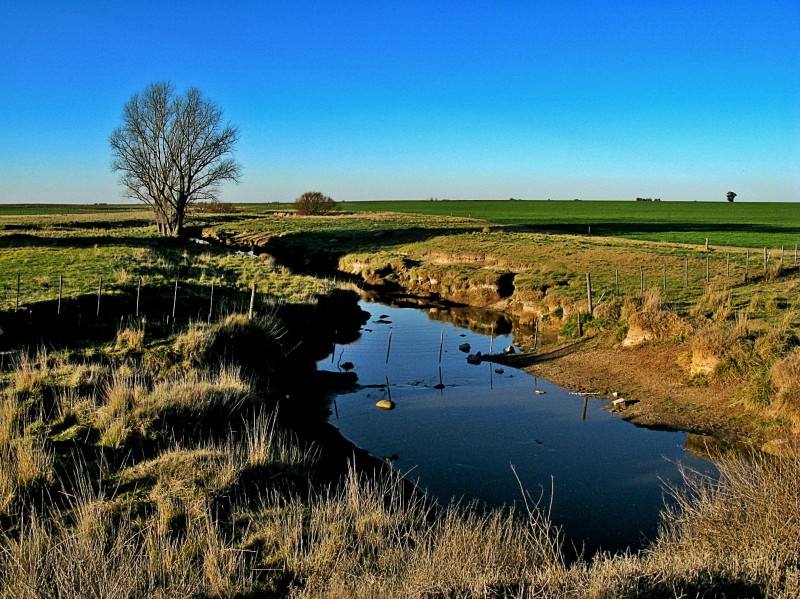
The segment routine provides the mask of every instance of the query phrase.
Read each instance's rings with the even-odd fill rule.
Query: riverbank
[[[294,268],[331,276],[357,277],[364,285],[382,292],[406,293],[431,301],[449,301],[503,313],[522,349],[544,353],[579,340],[578,351],[559,353],[533,371],[568,388],[631,394],[636,401],[619,408],[622,416],[637,424],[715,435],[727,441],[746,442],[758,448],[771,441],[780,442],[800,436],[800,407],[795,400],[800,384],[776,373],[782,359],[799,350],[800,310],[796,298],[800,283],[800,270],[787,260],[772,258],[757,269],[743,249],[570,235],[554,235],[463,218],[363,213],[309,218],[263,215],[232,234],[227,224],[209,228],[209,236],[228,244],[270,252]],[[592,295],[591,316],[587,299],[587,273],[591,273]],[[582,327],[577,327],[577,315],[582,314]]]

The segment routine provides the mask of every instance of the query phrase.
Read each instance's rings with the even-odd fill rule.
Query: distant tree
[[[159,232],[167,236],[182,235],[187,206],[192,203],[203,200],[215,201],[222,181],[239,181],[240,167],[231,155],[238,138],[238,128],[222,122],[222,110],[213,102],[203,96],[200,90],[191,87],[184,95],[177,95],[169,82],[151,83],[141,94],[134,94],[123,108],[123,123],[113,131],[109,139],[113,154],[112,169],[122,173],[120,182],[126,189],[126,195],[143,202],[153,209]]]
[[[296,199],[294,206],[297,213],[303,215],[320,215],[329,213],[336,208],[336,203],[333,199],[318,192],[306,192]]]
[[[734,192],[731,191],[727,192],[727,201],[729,202],[733,202],[735,198],[738,195]]]

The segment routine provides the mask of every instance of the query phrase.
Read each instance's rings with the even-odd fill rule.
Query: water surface
[[[655,431],[637,427],[610,413],[606,399],[580,396],[519,370],[488,363],[469,365],[459,346],[468,342],[471,352],[489,353],[491,338],[439,319],[458,320],[458,315],[446,311],[391,307],[377,303],[361,302],[371,316],[356,342],[336,349],[334,356],[318,364],[321,369],[335,370],[351,364],[363,389],[337,396],[331,420],[348,439],[377,457],[391,459],[395,467],[443,504],[453,498],[478,499],[494,507],[520,500],[523,495],[511,465],[528,493],[547,507],[552,499],[552,521],[562,527],[569,543],[584,547],[589,554],[600,548],[613,551],[628,547],[639,548],[656,534],[659,512],[664,506],[664,483],[680,486],[678,463],[703,471],[713,472],[713,464],[684,450],[687,433]],[[514,342],[510,334],[494,336],[492,349],[497,353]],[[374,405],[384,399],[394,402],[393,410],[381,410]]]

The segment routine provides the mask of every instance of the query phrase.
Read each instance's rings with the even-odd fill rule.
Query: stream
[[[476,500],[493,507],[522,501],[521,487],[546,511],[550,508],[552,522],[563,529],[567,553],[583,551],[588,557],[600,549],[610,551],[641,548],[656,535],[660,511],[669,500],[664,486],[682,487],[678,464],[713,475],[713,463],[687,450],[688,433],[658,431],[635,427],[609,410],[610,402],[604,398],[580,396],[520,370],[491,363],[469,364],[464,344],[470,344],[469,353],[498,353],[514,343],[509,327],[494,321],[494,336],[459,326],[476,319],[454,308],[408,308],[363,301],[360,306],[371,315],[354,343],[334,348],[334,353],[317,365],[320,370],[351,370],[358,375],[359,390],[335,396],[329,420],[347,439],[376,457],[392,461],[394,468],[443,505],[455,498],[466,502]],[[392,409],[379,409],[376,402],[391,402]],[[488,324],[479,322],[470,328],[486,330]]]

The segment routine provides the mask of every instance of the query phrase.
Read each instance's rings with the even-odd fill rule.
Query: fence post
[[[212,281],[211,285],[210,298],[208,314],[208,315],[207,321],[209,325],[211,320],[212,314],[213,305],[214,289],[214,282]],[[334,344],[334,349],[335,347],[335,342]]]
[[[726,258],[726,277],[730,277],[730,253],[727,253]]]
[[[252,317],[254,306],[256,290],[256,284],[257,283],[253,282],[251,292],[250,302],[249,307],[248,318],[252,320]]]
[[[174,285],[173,305],[172,312],[172,318],[173,324],[174,324],[176,312],[177,296],[178,286],[178,279],[176,279]]]
[[[586,282],[587,290],[588,306],[589,314],[593,314],[592,288],[591,281],[591,277],[590,273],[586,273]]]
[[[135,310],[135,315],[138,319],[140,312],[140,297],[141,289],[142,279],[141,275],[138,279],[136,299]]]
[[[63,284],[63,274],[59,274],[59,291],[58,295],[57,314],[60,315],[62,298]]]
[[[689,260],[687,256],[685,259],[685,286],[688,286],[689,282]]]
[[[795,243],[794,254],[794,265],[797,266],[798,258],[797,259],[798,253],[798,245],[799,244]]]
[[[780,261],[780,268],[783,269],[784,263],[784,247],[782,244],[781,248]]]
[[[667,287],[667,266],[666,261],[663,266],[663,290],[666,291]]]
[[[102,290],[102,274],[99,278],[97,305],[96,316],[98,316],[99,318],[101,302]]]
[[[763,250],[764,264],[764,275],[768,274],[767,273],[768,267],[768,252],[766,247],[765,246]]]
[[[746,259],[745,266],[744,281],[746,282],[748,278],[749,266],[749,249],[746,249]]]

